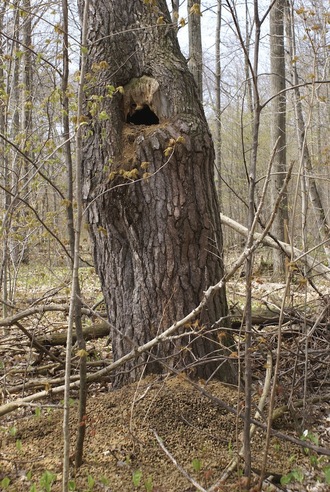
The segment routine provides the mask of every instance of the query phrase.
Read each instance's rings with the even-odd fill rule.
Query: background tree
[[[189,57],[188,66],[194,78],[197,88],[197,93],[201,102],[203,99],[203,69],[202,46],[201,19],[201,5],[200,0],[188,0],[187,4],[188,8],[188,21],[189,43]]]
[[[0,274],[1,276],[0,287],[2,288],[3,310],[3,317],[7,316],[8,288],[7,278],[8,268],[8,233],[6,221],[6,218],[10,204],[10,195],[8,191],[4,191],[2,199],[4,213],[2,242],[2,253],[1,270]],[[9,173],[5,142],[2,138],[0,141],[0,150],[3,162],[2,171],[2,180],[5,190],[9,187]],[[3,136],[6,132],[6,100],[2,97],[0,100],[0,131]],[[4,65],[0,64],[0,89],[2,94],[6,94],[6,85]],[[0,30],[2,31],[4,27],[4,21],[6,9],[6,4],[4,1],[1,6],[0,15]],[[3,39],[0,40],[0,58],[3,59],[5,52],[5,43]]]
[[[285,6],[285,0],[276,0],[271,9],[270,14],[270,59],[271,81],[271,93],[273,97],[271,115],[271,142],[272,148],[276,148],[273,164],[273,203],[275,202],[279,191],[282,187],[286,176],[286,95],[284,91],[286,77],[285,58],[284,27],[285,16],[284,12]],[[285,194],[282,199],[281,205],[274,221],[273,233],[278,240],[288,242],[288,212],[287,195]],[[275,276],[283,275],[284,271],[284,254],[279,250],[273,249],[273,272]]]
[[[304,239],[304,248],[308,248],[307,238],[308,206],[308,197],[309,197],[317,228],[315,232],[323,244],[325,255],[329,264],[330,260],[329,237],[329,223],[317,181],[314,176],[313,160],[317,165],[319,161],[317,156],[312,159],[310,148],[313,144],[313,140],[308,139],[308,132],[312,124],[314,113],[314,100],[318,98],[314,85],[312,85],[311,92],[305,97],[301,94],[300,83],[300,79],[298,70],[299,56],[297,53],[297,42],[293,6],[290,2],[287,20],[287,28],[290,40],[289,47],[290,57],[292,61],[291,66],[291,79],[293,87],[294,101],[294,107],[296,118],[296,127],[299,152],[299,171],[301,182],[301,198],[302,236]],[[303,8],[299,13],[303,18],[305,25],[305,31],[313,49],[312,63],[316,71],[319,65],[317,62],[319,57],[316,40],[310,38],[311,24],[315,26],[314,21],[314,13]],[[311,103],[306,113],[303,107],[303,99],[307,98]],[[312,78],[316,77],[314,71]]]
[[[217,10],[215,40],[215,112],[215,159],[217,187],[220,203],[221,205],[222,189],[222,184],[221,180],[222,172],[222,130],[221,107],[221,36],[222,14],[222,4],[221,0],[218,0],[217,5]]]
[[[112,330],[113,354],[116,359],[140,345],[189,312],[198,304],[205,288],[220,279],[223,274],[221,230],[213,176],[214,151],[210,134],[192,77],[180,50],[165,1],[151,2],[108,1],[92,0],[91,4],[89,38],[87,105],[86,110],[93,118],[86,131],[84,154],[84,191],[97,271],[100,277]],[[213,374],[227,381],[235,380],[235,372],[226,360],[219,361],[224,346],[232,343],[231,337],[210,330],[217,321],[227,314],[226,292],[222,289],[208,304],[193,326],[186,328],[195,331],[185,338],[178,338],[159,347],[157,352],[126,366],[124,371],[116,375],[116,384],[136,379],[141,373],[145,363],[150,362],[145,370],[160,371],[163,365],[185,368],[195,375],[208,377]],[[144,115],[152,110],[159,120],[159,126],[135,126],[124,123],[133,108],[139,110],[140,122],[151,123]]]
[[[179,10],[180,4],[179,6],[180,1],[178,0],[173,0],[171,1],[172,7],[172,20],[174,24],[178,24],[179,14]]]

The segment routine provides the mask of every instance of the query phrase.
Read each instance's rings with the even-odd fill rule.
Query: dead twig
[[[310,442],[301,440],[273,429],[270,430],[270,435],[277,437],[280,439],[288,441],[300,447],[310,449],[321,455],[330,456],[330,449],[314,445]],[[244,412],[240,412],[236,409],[232,407],[222,400],[214,396],[197,383],[187,378],[190,384],[194,386],[199,392],[211,400],[214,404],[223,408],[232,414],[237,415],[240,419],[244,420],[246,417]],[[252,417],[249,422],[264,430],[267,430],[267,425],[259,421]]]
[[[188,474],[184,468],[179,465],[174,457],[170,452],[165,446],[161,439],[155,430],[153,430],[153,432],[159,445],[166,455],[185,478],[198,490],[202,492],[207,492],[207,490],[205,489]]]
[[[14,315],[0,320],[0,327],[10,327],[14,325],[19,321],[24,318],[38,314],[43,314],[47,312],[52,312],[56,311],[68,313],[69,309],[69,305],[53,304],[46,304],[48,305],[35,306],[20,312]],[[82,308],[82,313],[88,316],[92,314],[91,310],[87,308]]]
[[[270,388],[272,371],[272,356],[269,352],[267,356],[266,371],[265,380],[263,389],[262,393],[257,410],[254,417],[256,419],[262,414]],[[216,490],[220,483],[224,483],[229,476],[237,467],[241,458],[243,458],[244,454],[244,446],[242,446],[238,454],[231,461],[225,470],[219,481],[210,488],[207,492],[212,492]],[[252,424],[250,428],[250,439],[251,439],[256,429],[256,424]]]
[[[42,352],[49,357],[52,361],[57,363],[61,365],[62,367],[65,363],[60,359],[52,354],[49,350],[45,348],[42,344],[37,341],[33,335],[31,335],[29,331],[25,329],[23,325],[18,321],[16,321],[15,324],[29,339],[31,342],[32,346],[36,348],[38,351]]]
[[[327,401],[330,402],[330,394],[326,394],[324,395],[318,395],[305,401],[303,399],[298,401],[294,402],[294,405],[284,405],[280,407],[275,408],[272,415],[272,421],[278,420],[278,419],[282,417],[285,413],[290,412],[290,409],[294,407],[294,409],[301,408],[304,406],[304,403],[315,403],[319,403],[323,401]]]

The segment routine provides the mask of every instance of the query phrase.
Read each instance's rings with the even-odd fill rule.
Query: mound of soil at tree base
[[[155,430],[165,446],[179,464],[197,481],[206,488],[219,479],[240,444],[242,422],[233,415],[216,406],[181,377],[163,378],[149,377],[136,383],[115,391],[97,387],[91,388],[88,406],[84,464],[73,478],[77,491],[91,490],[95,491],[130,492],[135,490],[159,492],[186,492],[195,490],[194,486],[183,476],[161,449],[155,437]],[[57,475],[51,491],[62,491],[62,410],[43,408],[40,415],[23,416],[7,424],[2,433],[0,480],[8,476],[11,481],[8,491],[29,491],[34,482],[40,491],[39,479],[46,469]],[[305,455],[301,449],[287,442],[272,437],[268,458],[267,470],[283,475],[298,467],[302,469],[310,469],[310,457]],[[238,390],[214,381],[207,385],[207,390],[235,408],[238,401]],[[253,468],[260,469],[264,448],[264,433],[258,430],[252,440]],[[239,473],[234,473],[218,491],[241,491]],[[76,421],[76,404],[72,404],[71,414],[72,446],[74,451]],[[306,481],[296,487],[290,486],[290,490],[308,490],[327,491],[324,487],[316,489],[309,488]],[[282,420],[281,424],[289,433],[289,423]],[[95,480],[93,487],[88,488],[88,475],[91,484]],[[306,471],[306,480],[310,481],[309,475]]]

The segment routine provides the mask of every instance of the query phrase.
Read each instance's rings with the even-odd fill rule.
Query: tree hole
[[[148,104],[137,105],[136,103],[131,104],[129,113],[127,115],[126,121],[135,125],[149,125],[147,126],[159,124],[159,119],[157,115],[152,111]]]

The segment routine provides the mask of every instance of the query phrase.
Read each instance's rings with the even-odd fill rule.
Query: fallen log
[[[0,326],[15,326],[19,325],[20,329],[27,335],[26,331],[18,321],[29,316],[42,313],[49,311],[66,311],[69,306],[53,305],[47,306],[47,305],[32,308],[18,313],[11,317],[0,320]],[[58,346],[65,346],[67,339],[67,333],[65,329],[60,332],[56,331],[43,336],[33,337],[33,344],[36,349],[43,352],[43,348]],[[279,321],[280,311],[270,309],[261,307],[253,310],[252,315],[252,324],[256,326],[276,325]],[[93,325],[83,327],[83,334],[86,341],[110,336],[111,325],[104,318]],[[244,315],[239,309],[234,309],[229,312],[231,328],[236,329],[240,327],[244,321]],[[283,323],[294,320],[299,321],[299,313],[292,313],[289,311],[284,314]],[[90,315],[92,313],[87,309],[83,309],[84,314]],[[73,330],[73,343],[76,343],[76,334]],[[304,318],[303,312],[300,317]]]
[[[284,405],[280,407],[275,408],[272,415],[272,421],[278,420],[280,418],[286,413],[290,413],[291,412],[296,411],[297,408],[301,408],[308,403],[313,403],[330,402],[330,394],[326,393],[328,394],[322,395],[317,395],[309,399],[305,400],[301,400],[295,401],[293,405],[289,406],[290,405]]]
[[[307,265],[310,270],[313,270],[317,273],[324,276],[330,281],[330,269],[324,265],[308,254],[303,252],[287,243],[280,241],[276,241],[267,235],[262,238],[262,243],[267,246],[284,251],[285,254],[290,258],[293,263],[299,261]],[[241,235],[247,237],[249,232],[247,228],[239,223],[228,217],[222,214],[220,214],[222,224],[226,225],[233,229]],[[258,240],[263,236],[259,233],[254,233],[253,239]],[[295,256],[291,258],[293,254]]]
[[[83,328],[83,334],[85,341],[104,337],[109,336],[110,329],[110,325],[107,321],[103,321]],[[42,345],[46,347],[61,345],[65,347],[67,339],[67,334],[66,330],[62,332],[56,332],[51,334],[36,338],[37,342]],[[74,344],[77,338],[75,330],[74,330],[72,340]]]
[[[252,324],[257,326],[276,325],[279,320],[280,312],[275,311],[265,308],[258,308],[252,312]],[[95,324],[83,328],[84,337],[86,341],[99,338],[102,338],[110,335],[110,324],[106,321],[102,321]],[[67,338],[66,330],[49,334],[41,337],[37,337],[36,341],[43,346],[47,347],[60,345],[65,347]],[[235,329],[239,328],[244,321],[244,316],[242,312],[237,309],[230,312],[231,328]],[[288,313],[284,315],[283,322],[287,322],[298,318],[297,317]],[[76,335],[74,330],[73,335],[73,344],[76,340]]]
[[[252,325],[259,326],[273,325],[277,325],[279,321],[280,315],[280,311],[276,312],[275,310],[273,311],[266,308],[258,308],[252,311]],[[239,328],[245,322],[245,318],[243,313],[238,310],[233,310],[230,314],[231,323],[231,327],[235,329]],[[284,323],[297,319],[297,317],[289,313],[285,313],[281,321]]]

